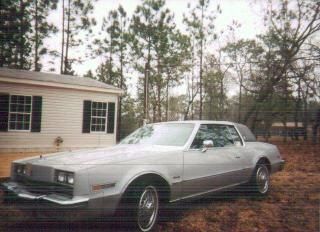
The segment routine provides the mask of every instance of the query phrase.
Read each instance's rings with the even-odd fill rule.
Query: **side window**
[[[192,143],[190,148],[193,149],[199,149],[203,147],[203,141],[206,140],[213,140],[214,135],[212,134],[214,133],[212,129],[211,125],[201,125]]]
[[[239,143],[242,145],[243,145],[242,141],[237,131],[234,126],[228,126],[229,131],[231,135],[231,137],[234,143],[238,142]]]
[[[241,134],[244,140],[244,141],[249,142],[255,142],[256,140],[255,136],[254,135],[251,131],[247,126],[241,124],[237,124],[237,128]]]
[[[227,126],[223,125],[215,125],[216,134],[218,134],[219,135],[216,141],[214,141],[214,146],[217,147],[223,147],[233,145],[233,142],[232,137],[229,131]]]
[[[193,143],[192,141],[191,149],[201,149],[203,145],[203,141],[206,140],[212,140],[213,142],[214,147],[219,147],[234,146],[235,142],[239,142],[242,144],[240,137],[234,127],[232,126],[220,125],[209,124],[205,125],[201,125],[195,137]]]

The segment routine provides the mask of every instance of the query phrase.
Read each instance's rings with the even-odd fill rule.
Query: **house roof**
[[[51,73],[36,72],[32,71],[3,68],[0,68],[0,80],[10,82],[45,85],[55,87],[60,87],[71,88],[96,91],[109,92],[117,93],[121,94],[122,90],[114,86],[106,84],[97,80],[92,79],[87,77],[74,76],[68,75],[63,75]]]
[[[284,124],[281,122],[274,122],[272,125],[272,127],[284,127]],[[288,128],[295,127],[295,122],[287,122],[286,125]],[[297,125],[297,127],[303,127],[303,123],[302,122],[298,122]]]

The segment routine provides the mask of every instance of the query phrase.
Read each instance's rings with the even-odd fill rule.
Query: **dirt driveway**
[[[236,191],[224,193],[201,200],[186,202],[171,206],[169,210],[163,215],[163,222],[160,222],[156,230],[159,231],[213,231],[217,232],[222,231],[265,232],[305,231],[319,232],[320,180],[320,146],[315,146],[308,143],[298,142],[291,142],[286,144],[279,143],[280,150],[287,162],[287,164],[283,172],[277,174],[272,177],[272,188],[268,197],[263,200],[252,199],[242,192]],[[0,204],[0,231],[103,231],[130,231],[130,229],[118,224],[103,222],[81,222],[71,223],[49,222],[33,222],[31,217],[25,218],[27,222],[16,222],[25,216],[25,212],[21,212],[12,207],[6,208]]]

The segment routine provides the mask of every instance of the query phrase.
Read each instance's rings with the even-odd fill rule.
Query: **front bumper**
[[[113,218],[104,216],[112,216],[117,206],[119,199],[120,199],[118,195],[90,199],[85,197],[75,197],[71,198],[55,194],[43,195],[31,193],[22,185],[16,182],[10,181],[0,183],[0,203],[2,202],[3,206],[13,207],[15,209],[21,210],[28,219],[29,215],[33,220],[35,216],[37,220],[54,221],[74,221],[94,219],[102,216],[106,221]]]
[[[285,164],[285,160],[281,160],[280,163],[279,171],[282,171],[284,168]]]
[[[278,172],[283,170],[285,165],[285,160],[280,160],[279,162],[275,163],[272,165],[271,164],[272,172],[273,173]]]
[[[46,202],[61,208],[65,207],[67,208],[69,207],[74,208],[78,206],[82,206],[87,204],[89,200],[89,198],[83,197],[74,197],[72,198],[61,195],[55,194],[51,194],[45,195],[41,194],[37,194],[29,192],[24,186],[16,182],[9,181],[7,182],[1,183],[0,187],[4,192],[4,200],[10,202],[20,200],[39,202]]]
[[[67,199],[67,197],[60,196],[52,194],[50,195],[40,195],[31,193],[26,190],[22,186],[17,183],[9,181],[9,182],[0,183],[0,202],[2,203],[2,207],[10,209],[16,209],[21,211],[20,217],[15,217],[6,219],[6,221],[23,221],[27,219],[41,221],[71,221],[80,220],[88,217],[88,199],[78,197],[74,199]]]

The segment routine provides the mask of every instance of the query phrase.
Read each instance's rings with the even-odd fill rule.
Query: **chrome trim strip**
[[[223,172],[218,174],[205,176],[195,178],[191,179],[184,179],[181,183],[189,181],[193,181],[199,179],[206,178],[210,178],[223,175],[227,175],[231,173],[243,171],[253,170],[253,168],[249,167],[245,168],[240,169],[227,172]],[[188,165],[190,164],[185,164]]]
[[[88,202],[89,200],[89,198],[79,197],[75,198],[71,200],[67,200],[63,201],[59,200],[56,200],[47,196],[43,197],[42,199],[61,205],[71,205],[81,203]]]
[[[46,195],[42,195],[38,196],[26,193],[19,193],[18,196],[22,198],[34,200],[37,199],[41,199]]]
[[[175,199],[170,201],[170,203],[176,202],[178,201],[187,199],[203,195],[215,192],[226,189],[230,188],[246,183],[246,181],[245,181],[243,182],[242,182],[230,185],[215,189],[210,190],[203,192],[198,193],[186,196],[181,198]]]

